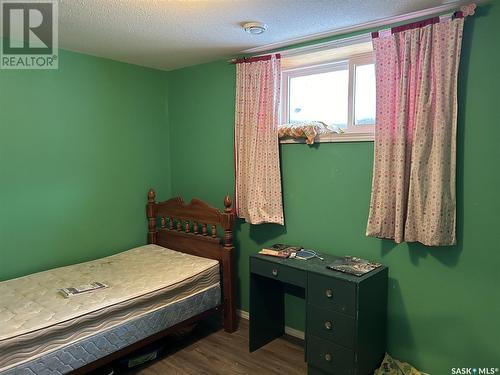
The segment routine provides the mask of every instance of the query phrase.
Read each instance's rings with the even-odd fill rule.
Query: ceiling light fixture
[[[264,33],[267,29],[267,25],[263,23],[259,22],[247,22],[242,25],[242,26],[247,33],[254,35],[258,35]]]

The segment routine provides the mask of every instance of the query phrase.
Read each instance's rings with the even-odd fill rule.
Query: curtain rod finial
[[[477,6],[475,3],[471,3],[471,4],[460,7],[460,9],[465,17],[467,16],[471,16],[475,14],[475,10]]]

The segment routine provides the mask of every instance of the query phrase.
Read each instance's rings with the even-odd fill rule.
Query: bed
[[[219,311],[224,312],[224,330],[232,332],[237,328],[234,303],[232,227],[234,220],[229,197],[224,200],[225,208],[222,212],[195,198],[187,205],[179,197],[163,202],[155,202],[155,192],[150,189],[146,208],[148,222],[147,245],[101,259],[46,271],[0,283],[0,375],[85,373],[112,361],[180,328]],[[108,287],[66,298],[58,290],[95,281],[103,283]]]

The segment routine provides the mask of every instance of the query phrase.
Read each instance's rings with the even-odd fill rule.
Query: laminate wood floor
[[[265,375],[303,375],[307,373],[302,341],[289,337],[279,338],[253,353],[248,352],[248,321],[241,319],[238,331],[232,334],[224,332],[219,323],[211,321],[201,322],[192,333],[183,338],[168,338],[168,350],[160,359],[124,372],[128,375],[199,375],[203,374],[212,375],[254,374]]]

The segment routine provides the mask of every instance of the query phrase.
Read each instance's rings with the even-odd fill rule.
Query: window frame
[[[322,134],[317,137],[315,142],[341,142],[364,141],[374,141],[375,124],[354,125],[355,117],[355,98],[356,76],[356,67],[375,63],[375,57],[374,52],[366,52],[337,60],[332,60],[324,63],[311,65],[305,65],[289,69],[283,70],[281,76],[281,116],[280,121],[284,124],[289,122],[289,91],[290,79],[292,78],[341,70],[348,70],[349,77],[348,90],[348,116],[347,127],[344,134]],[[282,139],[279,143],[305,143],[305,140],[297,139]]]

